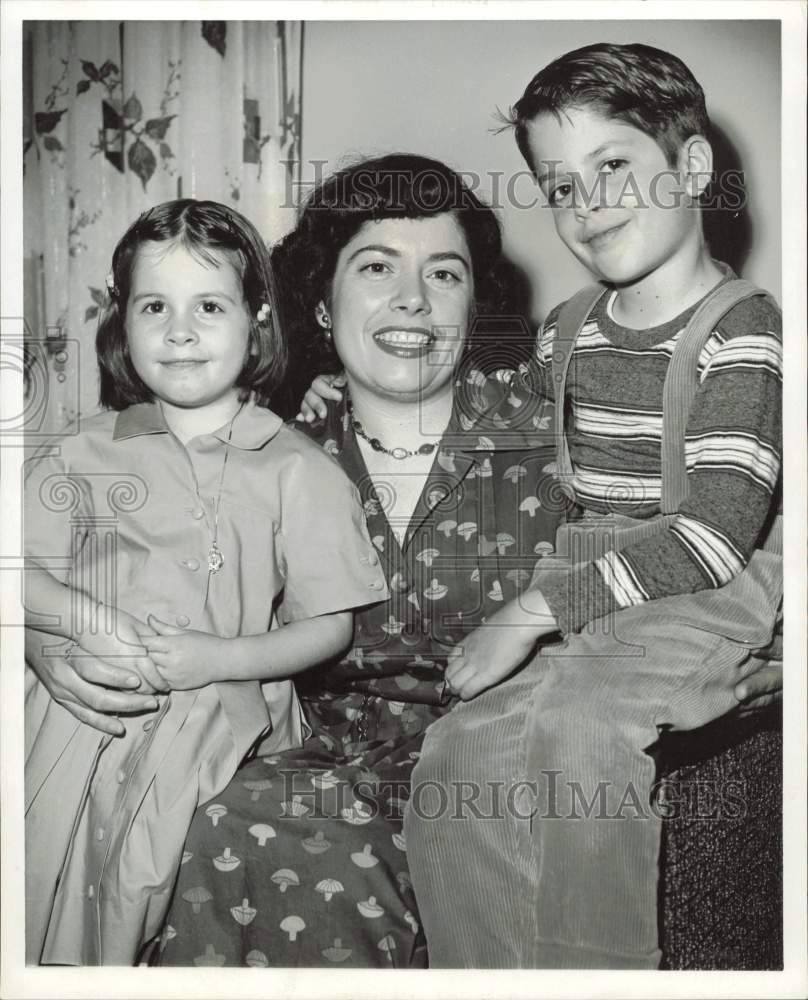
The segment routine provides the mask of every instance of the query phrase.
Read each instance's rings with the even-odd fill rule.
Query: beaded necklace
[[[347,411],[353,431],[369,444],[374,451],[388,455],[398,460],[402,460],[419,455],[430,455],[437,447],[437,443],[425,443],[415,450],[409,450],[403,447],[386,448],[376,437],[370,437],[365,431],[362,425],[354,415],[352,402],[349,398],[347,402]]]

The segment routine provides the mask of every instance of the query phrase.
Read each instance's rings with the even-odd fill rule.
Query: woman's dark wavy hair
[[[266,406],[283,379],[287,363],[287,346],[278,317],[278,299],[267,247],[255,227],[241,214],[217,202],[182,199],[161,204],[146,211],[130,226],[115,248],[112,263],[113,286],[98,326],[96,341],[100,381],[100,406],[118,411],[136,403],[153,401],[153,394],[136,372],[130,358],[125,323],[126,311],[137,254],[144,243],[177,243],[207,266],[220,267],[223,258],[232,263],[241,279],[244,301],[250,320],[250,348],[256,348],[248,357],[236,383],[243,401],[253,392],[259,405]],[[257,314],[264,302],[270,306],[271,314],[265,322],[257,321]]]
[[[710,128],[703,90],[684,62],[670,53],[642,44],[597,43],[566,53],[542,69],[530,82],[504,122],[514,128],[517,146],[531,169],[535,170],[528,143],[527,127],[539,114],[550,113],[558,116],[571,107],[591,108],[606,116],[633,126],[653,138],[665,153],[670,166],[674,166],[682,143],[693,134],[707,135]]]
[[[507,262],[503,259],[500,229],[495,213],[476,196],[460,175],[440,161],[414,154],[396,153],[361,161],[329,176],[312,191],[302,208],[296,228],[273,249],[272,262],[280,290],[282,321],[289,337],[292,362],[286,393],[289,413],[297,412],[297,404],[316,373],[341,370],[341,363],[315,323],[315,308],[321,300],[328,303],[339,254],[365,223],[385,219],[424,219],[451,212],[465,235],[471,257],[475,296],[474,314],[466,349],[472,352],[487,318],[508,316],[513,295],[512,278]]]

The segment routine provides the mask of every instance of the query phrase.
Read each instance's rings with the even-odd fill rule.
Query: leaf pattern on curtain
[[[226,44],[227,22],[221,21],[203,21],[201,24],[201,32],[204,39],[223,57],[226,55]]]
[[[176,197],[208,198],[229,204],[249,217],[269,243],[278,239],[295,224],[292,184],[299,175],[301,22],[197,22],[38,21],[24,24],[27,93],[24,146],[24,221],[26,312],[38,340],[48,331],[48,396],[44,430],[56,431],[78,414],[90,414],[98,407],[94,339],[113,248],[127,226],[146,208]]]

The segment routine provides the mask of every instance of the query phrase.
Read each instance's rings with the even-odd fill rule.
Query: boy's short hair
[[[243,401],[252,393],[259,405],[267,406],[285,374],[287,359],[286,339],[279,323],[278,299],[266,245],[255,227],[240,213],[217,202],[180,199],[158,205],[144,212],[129,228],[118,243],[113,254],[108,301],[100,319],[96,337],[96,347],[99,371],[99,401],[102,408],[120,410],[137,403],[153,401],[153,394],[136,372],[130,358],[125,323],[125,315],[137,253],[145,242],[180,244],[204,264],[217,267],[223,258],[230,261],[239,275],[250,323],[249,340],[251,351],[236,383]],[[270,306],[270,314],[264,322],[257,319],[257,314],[263,304]]]
[[[660,146],[672,167],[683,142],[693,134],[706,135],[710,127],[703,90],[686,65],[674,55],[647,45],[598,43],[566,53],[536,74],[512,109],[507,123],[514,128],[517,145],[531,169],[535,170],[528,145],[527,127],[539,114],[550,113],[559,116],[564,110],[574,107],[589,107],[606,116],[633,126],[652,137]]]

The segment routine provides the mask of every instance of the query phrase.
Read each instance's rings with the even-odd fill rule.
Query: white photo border
[[[780,20],[782,40],[782,277],[786,364],[784,396],[785,430],[785,547],[786,697],[784,701],[784,970],[780,972],[557,972],[537,970],[499,972],[459,971],[300,970],[63,968],[25,968],[23,960],[23,822],[22,757],[23,735],[23,639],[21,627],[1,627],[3,671],[0,675],[0,789],[2,793],[2,925],[0,941],[0,996],[9,998],[260,997],[446,997],[480,998],[519,997],[802,997],[808,995],[806,892],[806,418],[806,129],[806,4],[800,0],[742,0],[730,4],[716,0],[579,0],[575,5],[554,0],[492,3],[420,0],[394,3],[387,0],[310,0],[305,4],[279,0],[89,0],[4,0],[1,6],[2,131],[0,201],[0,336],[14,336],[12,317],[22,317],[22,20],[176,20],[180,19],[401,20],[637,20]],[[20,538],[19,474],[23,448],[2,448],[2,545],[0,571],[0,621],[18,621],[21,603]],[[23,412],[21,374],[2,364],[0,368],[0,418]]]

